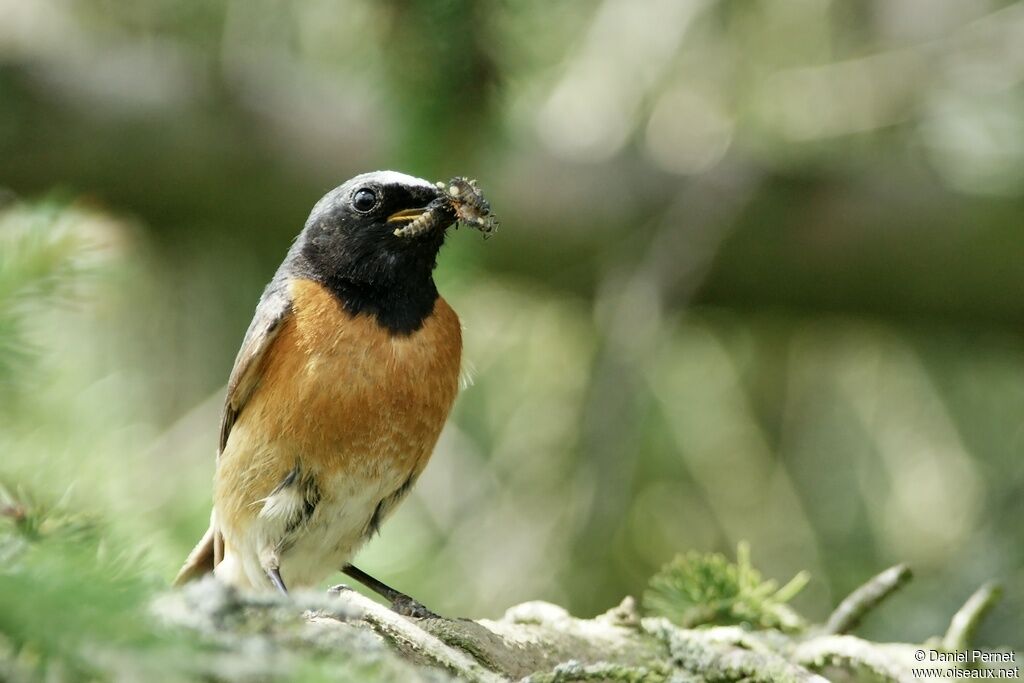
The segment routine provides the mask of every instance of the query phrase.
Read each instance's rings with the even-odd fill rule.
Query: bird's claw
[[[404,595],[395,599],[391,604],[391,609],[398,614],[402,616],[419,619],[437,619],[441,617],[427,608],[422,604],[408,596]]]
[[[390,606],[393,611],[401,616],[419,619],[437,619],[442,617],[427,608],[421,603],[410,597],[405,595],[401,595],[392,601]],[[332,597],[336,597],[345,592],[355,590],[345,584],[338,584],[327,589],[327,594]]]

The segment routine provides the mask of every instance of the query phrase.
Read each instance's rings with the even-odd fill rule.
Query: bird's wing
[[[276,277],[268,286],[262,296],[237,356],[228,381],[226,399],[221,421],[218,455],[224,450],[232,427],[241,411],[259,382],[262,358],[284,322],[291,313],[291,299],[287,289],[287,282]]]
[[[227,395],[221,423],[218,457],[225,447],[232,427],[259,381],[262,358],[274,339],[281,325],[291,313],[291,301],[284,278],[275,278],[266,289],[262,296],[238,354],[228,382]],[[223,540],[214,514],[207,532],[189,555],[174,581],[174,585],[180,585],[211,572],[223,557]]]

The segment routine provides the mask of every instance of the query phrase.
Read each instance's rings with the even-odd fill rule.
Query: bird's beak
[[[391,225],[399,225],[409,223],[422,215],[427,211],[427,207],[420,207],[422,208],[405,209],[391,214],[387,219],[387,223]]]

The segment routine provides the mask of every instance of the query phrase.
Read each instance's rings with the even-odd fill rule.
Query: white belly
[[[314,587],[330,575],[341,570],[368,538],[368,526],[379,502],[403,484],[405,473],[396,472],[394,476],[385,476],[374,482],[339,476],[332,482],[320,482],[322,495],[313,513],[290,544],[283,548],[279,556],[281,577],[288,588]],[[261,564],[260,554],[275,546],[286,533],[287,520],[293,519],[296,507],[303,504],[292,488],[288,488],[259,502],[262,506],[260,513],[244,528],[231,533],[225,530],[225,557],[214,570],[217,577],[239,588],[260,591],[273,589]]]

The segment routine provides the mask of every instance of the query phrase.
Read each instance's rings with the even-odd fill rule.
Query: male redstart
[[[359,175],[328,193],[314,207],[304,227],[261,298],[230,375],[221,425],[210,528],[185,562],[174,583],[179,584],[212,571],[217,578],[242,590],[262,591],[314,585],[338,568],[388,598],[397,611],[417,617],[431,614],[422,605],[350,565],[352,557],[410,491],[430,457],[458,390],[462,343],[459,318],[437,291],[432,274],[448,227],[458,220],[490,233],[496,223],[474,182],[459,178],[438,185],[400,173],[385,171]]]

